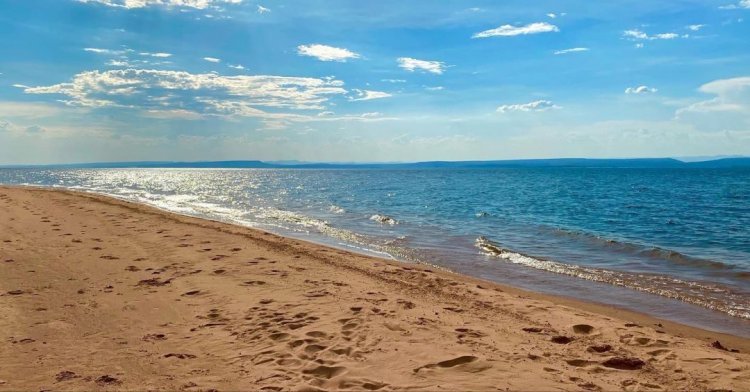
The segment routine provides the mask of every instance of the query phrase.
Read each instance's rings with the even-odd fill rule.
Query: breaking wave
[[[570,276],[591,281],[615,285],[679,300],[729,314],[735,317],[750,319],[750,300],[744,296],[733,293],[731,289],[707,283],[688,281],[655,274],[628,273],[617,271],[573,265],[534,257],[509,250],[483,236],[476,239],[475,246],[483,251],[487,255],[503,259],[511,263],[549,272]]]
[[[395,225],[399,223],[397,220],[389,216],[385,215],[375,214],[376,215],[372,215],[369,219],[377,222],[382,224]]]

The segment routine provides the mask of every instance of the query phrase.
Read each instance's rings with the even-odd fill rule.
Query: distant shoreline
[[[597,159],[577,158],[499,160],[477,161],[433,161],[402,163],[336,163],[314,162],[282,162],[251,160],[181,162],[177,161],[106,162],[38,165],[0,165],[0,169],[41,168],[52,169],[71,169],[75,168],[88,169],[123,168],[248,168],[289,169],[437,169],[504,168],[658,168],[666,169],[675,168],[701,168],[705,169],[724,168],[750,168],[750,157],[738,157],[734,158],[723,158],[688,162],[672,158]]]

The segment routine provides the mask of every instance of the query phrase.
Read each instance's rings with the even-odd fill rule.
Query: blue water
[[[715,328],[718,319],[750,332],[750,274],[750,169],[601,169],[579,168],[519,168],[509,169],[359,170],[223,169],[131,169],[64,170],[0,169],[0,183],[57,186],[97,192],[146,203],[175,212],[227,221],[410,262],[425,262],[463,273],[531,289],[600,301]]]

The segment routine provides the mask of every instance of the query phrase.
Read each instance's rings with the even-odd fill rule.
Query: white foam
[[[377,222],[382,224],[395,225],[399,223],[396,219],[393,218],[386,215],[374,214],[376,215],[372,215],[369,219]]]

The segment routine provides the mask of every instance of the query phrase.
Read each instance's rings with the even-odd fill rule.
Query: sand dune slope
[[[586,306],[469,279],[425,266],[394,263],[230,225],[171,215],[145,207],[96,196],[35,189],[0,188],[0,390],[38,389],[298,390],[335,389],[368,390],[640,390],[750,390],[750,345],[747,340],[710,333],[615,310],[602,313],[594,306]],[[726,350],[710,345],[718,339]]]

